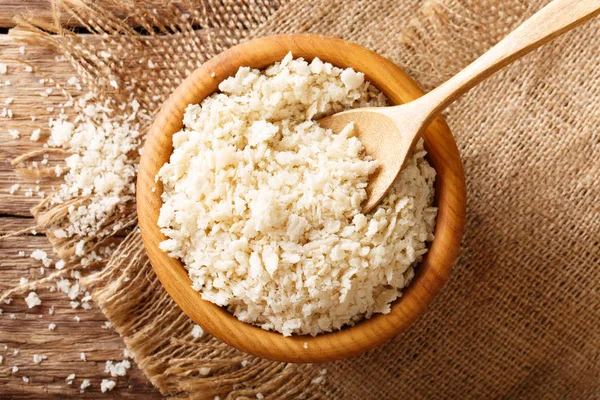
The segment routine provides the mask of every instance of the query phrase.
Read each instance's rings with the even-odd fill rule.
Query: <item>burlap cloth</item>
[[[468,215],[462,249],[450,281],[428,311],[409,329],[390,342],[360,357],[324,365],[290,365],[253,358],[225,345],[208,335],[196,340],[190,335],[192,324],[162,289],[146,258],[138,232],[134,229],[102,272],[86,277],[95,299],[121,336],[152,383],[167,396],[203,398],[255,398],[259,392],[268,398],[379,399],[422,398],[600,399],[600,66],[600,20],[595,20],[555,41],[480,85],[447,111],[447,119],[458,142],[466,172],[468,191]],[[31,19],[32,26],[23,21],[26,40],[52,46],[72,60],[87,84],[99,94],[117,99],[127,95],[99,85],[99,78],[115,78],[132,86],[143,107],[155,110],[182,79],[199,64],[226,48],[248,38],[275,33],[310,32],[332,35],[355,41],[392,59],[428,90],[454,74],[547,2],[543,0],[387,0],[205,1],[191,5],[192,15],[182,14],[177,7],[167,6],[157,13],[144,2],[115,3],[113,7],[99,8],[93,1],[71,0],[56,4],[56,12],[68,13],[99,35],[80,37]],[[105,61],[94,54],[107,48],[113,57]],[[328,369],[323,383],[313,382],[323,368]],[[52,37],[35,29],[35,25],[60,34]],[[211,376],[200,376],[199,367],[211,367]],[[47,211],[38,212],[38,220],[48,219]],[[239,363],[246,358],[251,362],[245,368]],[[146,68],[148,58],[158,67]],[[135,221],[135,212],[123,217]]]

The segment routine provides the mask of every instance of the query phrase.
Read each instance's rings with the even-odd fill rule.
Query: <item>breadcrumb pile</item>
[[[161,243],[161,249],[182,260],[196,289],[207,300],[229,309],[239,320],[288,335],[334,331],[377,313],[386,313],[413,276],[412,266],[427,252],[426,243],[432,240],[437,209],[433,207],[435,171],[424,158],[425,152],[420,143],[388,194],[374,212],[362,215],[360,206],[365,197],[369,175],[377,169],[377,162],[368,157],[350,125],[338,134],[320,127],[315,120],[322,116],[353,107],[386,105],[386,98],[357,71],[340,69],[316,59],[309,63],[289,55],[263,72],[244,67],[219,85],[220,92],[208,97],[199,105],[190,105],[185,112],[184,128],[173,136],[174,151],[157,176],[164,185],[159,225],[169,239]]]

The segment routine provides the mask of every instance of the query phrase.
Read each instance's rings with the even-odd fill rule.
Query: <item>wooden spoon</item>
[[[600,13],[600,0],[554,0],[531,17],[496,45],[453,77],[435,89],[418,99],[402,105],[391,107],[363,108],[346,111],[324,118],[319,121],[322,126],[338,132],[349,123],[353,122],[356,134],[365,147],[366,153],[379,161],[380,167],[370,178],[367,188],[368,197],[363,204],[363,212],[368,212],[379,203],[395,179],[422,133],[436,115],[474,86],[504,67],[545,43]]]

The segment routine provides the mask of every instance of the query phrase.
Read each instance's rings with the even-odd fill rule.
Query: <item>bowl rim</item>
[[[158,249],[158,244],[167,238],[160,232],[157,223],[161,203],[162,185],[153,178],[172,152],[172,135],[181,129],[185,106],[198,103],[217,90],[219,83],[236,72],[240,66],[263,68],[281,59],[291,50],[295,58],[302,57],[308,60],[316,57],[340,67],[350,67],[365,73],[365,77],[383,92],[393,104],[401,104],[423,96],[423,90],[397,66],[387,59],[357,44],[333,37],[311,34],[267,36],[248,41],[228,49],[206,62],[183,81],[161,108],[148,133],[141,157],[137,181],[136,205],[141,236],[152,266],[167,293],[192,320],[217,338],[243,351],[265,358],[287,362],[321,362],[337,360],[362,353],[391,339],[414,322],[433,300],[449,276],[458,252],[465,222],[466,194],[465,178],[458,149],[449,128],[441,116],[435,118],[423,135],[429,160],[436,170],[436,200],[438,208],[434,239],[429,245],[429,251],[415,270],[415,276],[400,298],[394,302],[389,314],[377,314],[350,327],[345,327],[338,331],[311,336],[294,335],[287,337],[240,321],[226,310],[201,298],[200,294],[193,289],[187,271],[180,262]]]

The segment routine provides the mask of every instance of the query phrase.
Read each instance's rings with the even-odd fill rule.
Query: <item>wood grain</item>
[[[235,73],[240,66],[262,68],[280,60],[290,51],[296,56],[311,60],[316,56],[339,67],[351,67],[365,73],[366,78],[386,94],[393,104],[402,104],[420,97],[423,93],[413,81],[391,62],[357,45],[338,39],[314,35],[283,35],[262,38],[236,46],[207,62],[184,81],[165,104],[154,122],[145,145],[138,176],[137,195],[138,218],[145,246],[153,266],[164,287],[187,315],[216,337],[242,350],[262,357],[289,362],[324,362],[359,354],[388,340],[410,325],[436,296],[449,274],[458,251],[465,217],[465,184],[463,171],[457,148],[449,129],[441,117],[435,119],[424,134],[430,161],[437,171],[436,192],[439,210],[434,240],[425,259],[417,269],[415,278],[400,300],[394,303],[389,314],[376,316],[353,327],[315,337],[305,336],[284,337],[241,322],[223,309],[201,299],[199,293],[193,290],[187,273],[179,261],[171,258],[158,249],[159,242],[165,239],[158,229],[157,222],[161,201],[162,185],[153,193],[154,178],[159,169],[169,157],[172,150],[172,135],[182,127],[183,113],[188,104],[197,103],[216,90],[219,82]]]
[[[118,386],[111,392],[100,394],[100,380],[110,377],[104,371],[105,360],[122,361],[125,347],[120,337],[113,330],[101,328],[106,319],[97,307],[87,310],[71,308],[69,299],[62,293],[52,293],[43,288],[36,291],[42,300],[42,306],[27,309],[22,296],[16,296],[11,304],[0,304],[0,354],[4,359],[0,367],[0,398],[38,399],[43,398],[161,398],[158,392],[147,380],[142,372],[134,364],[126,377],[110,378],[116,380]],[[26,72],[23,65],[6,58],[22,58],[33,61],[63,85],[74,73],[68,63],[56,60],[53,52],[27,46],[25,56],[19,53],[19,44],[7,35],[0,35],[0,61],[8,65],[8,75],[0,75],[1,81],[11,80],[11,86],[0,85],[0,109],[5,106],[5,100],[10,97],[14,99],[10,107],[14,113],[13,119],[0,118],[0,222],[0,235],[35,225],[28,210],[37,203],[39,198],[25,196],[22,188],[40,186],[40,190],[49,192],[61,179],[41,179],[26,169],[16,170],[10,164],[11,159],[26,152],[41,148],[48,134],[47,119],[57,113],[45,110],[66,100],[57,90],[46,99],[38,94],[51,85],[38,83],[43,76],[38,71]],[[33,250],[40,248],[51,254],[52,250],[45,236],[38,234],[11,238],[0,241],[0,291],[14,287],[21,277],[39,276],[41,263],[28,257]],[[41,139],[35,143],[29,140],[30,133],[38,127],[43,131]],[[37,365],[32,362],[33,354],[47,355],[48,359]],[[82,395],[79,388],[83,379],[89,379],[92,385]],[[22,187],[14,196],[8,193],[10,186],[18,181]],[[21,138],[14,140],[8,134],[9,128],[21,131]],[[73,385],[66,385],[65,378],[72,373],[77,374]],[[8,12],[4,1],[0,7],[0,19]],[[88,362],[83,362],[79,357],[80,352],[85,352]],[[13,375],[9,370],[16,364],[20,371]],[[56,306],[54,315],[47,314],[51,305]],[[52,322],[58,326],[51,332],[47,325]],[[29,377],[30,383],[22,382],[23,375]],[[58,157],[50,157],[50,163],[58,162]],[[30,120],[30,115],[39,116],[35,122]],[[25,257],[18,256],[19,251],[25,251]],[[82,319],[78,324],[74,319],[75,315]],[[19,349],[19,354],[14,355],[15,349]],[[15,319],[9,317],[14,313]]]
[[[15,26],[14,16],[19,15],[33,15],[41,19],[52,21],[52,12],[49,0],[2,0],[2,4],[0,4],[0,28],[10,28]],[[74,27],[79,27],[80,23],[67,14],[62,14],[60,20],[63,26]],[[155,8],[159,12],[164,9],[164,1],[160,0],[146,0],[147,6]],[[186,5],[176,1],[174,5],[183,12],[189,12],[188,7]],[[95,3],[102,7],[106,7],[111,2],[99,0]],[[122,15],[123,19],[128,16]]]

